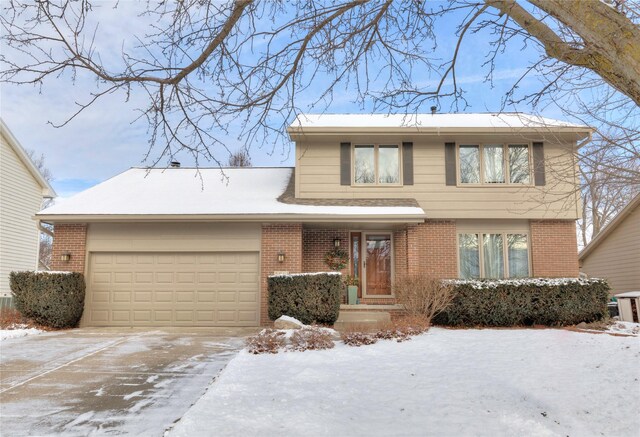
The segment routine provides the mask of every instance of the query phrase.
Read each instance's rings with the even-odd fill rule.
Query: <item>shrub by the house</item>
[[[263,354],[267,353],[276,354],[283,348],[286,346],[285,332],[272,329],[264,329],[259,333],[246,339],[247,350],[253,354]]]
[[[550,279],[533,279],[491,280],[465,280],[449,281],[455,286],[455,295],[450,305],[433,319],[435,323],[454,326],[524,326],[537,324],[552,326],[571,325],[583,322],[591,322],[605,318],[607,314],[607,302],[609,298],[609,286],[606,281],[599,279],[578,279],[572,278]]]
[[[454,286],[448,282],[433,277],[427,274],[402,275],[394,284],[394,290],[398,304],[403,305],[406,315],[415,320],[420,319],[422,323],[428,326],[435,315],[447,307],[452,301],[454,294]]]
[[[305,274],[275,275],[268,278],[269,303],[268,310],[269,317],[274,320],[283,315],[291,316],[306,324],[314,323],[331,325],[337,320],[338,316],[343,285],[340,273],[303,273]]]
[[[85,283],[83,274],[67,272],[43,272],[23,271],[23,272],[10,272],[10,287],[14,296],[16,309],[23,315],[39,324],[50,327],[59,328],[76,327],[83,313],[85,294]]]

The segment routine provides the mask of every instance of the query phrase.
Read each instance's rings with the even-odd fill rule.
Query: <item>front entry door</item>
[[[365,293],[368,296],[387,296],[391,295],[391,257],[392,251],[391,238],[391,234],[379,233],[365,235],[364,254],[366,282]]]

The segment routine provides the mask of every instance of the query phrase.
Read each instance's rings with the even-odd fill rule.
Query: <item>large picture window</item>
[[[483,144],[481,145],[460,145],[458,149],[458,171],[460,184],[485,184],[490,185],[507,184],[531,184],[531,169],[529,145],[524,144]]]
[[[459,237],[459,265],[460,277],[464,279],[481,278],[517,278],[529,276],[529,257],[528,236],[524,233],[461,233]]]
[[[356,145],[354,148],[354,184],[372,184],[376,185],[395,184],[400,184],[400,151],[398,145]]]

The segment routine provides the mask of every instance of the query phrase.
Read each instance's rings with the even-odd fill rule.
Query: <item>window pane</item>
[[[510,183],[521,183],[526,184],[530,183],[529,149],[527,145],[509,145],[509,161]]]
[[[502,234],[483,234],[483,246],[484,268],[484,276],[488,278],[504,278],[503,244],[503,239]]]
[[[479,146],[460,146],[459,150],[460,170],[460,177],[461,183],[480,183],[480,171]]]
[[[382,184],[395,184],[399,183],[399,151],[398,146],[384,146],[380,145],[378,152],[378,182]]]
[[[460,277],[464,279],[475,278],[480,277],[479,258],[479,253],[478,234],[459,234]]]
[[[529,277],[529,272],[528,252],[527,243],[527,234],[507,234],[508,244],[508,251],[509,273],[509,277]]]
[[[502,145],[488,145],[483,147],[484,177],[484,183],[505,183],[504,172],[504,150]]]
[[[355,173],[355,183],[361,184],[370,183],[375,183],[374,151],[374,146],[355,146],[355,163],[354,167]]]

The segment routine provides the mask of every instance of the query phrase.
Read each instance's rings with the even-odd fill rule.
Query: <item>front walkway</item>
[[[244,344],[243,336],[250,334],[256,329],[192,328],[149,329],[104,328],[100,329],[80,329],[48,333],[3,341],[1,345],[0,362],[1,434],[15,436],[38,435],[86,435],[123,434],[160,436],[200,398],[213,379]]]

